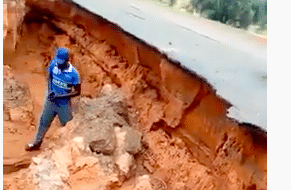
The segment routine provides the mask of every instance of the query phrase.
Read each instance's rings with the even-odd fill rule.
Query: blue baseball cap
[[[66,48],[60,47],[62,48],[58,48],[57,51],[57,56],[56,56],[58,64],[62,64],[68,61],[70,56],[70,52],[68,48]]]

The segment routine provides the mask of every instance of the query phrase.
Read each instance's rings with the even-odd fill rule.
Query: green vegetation
[[[267,27],[267,0],[156,0],[161,3],[166,4],[170,7],[176,7],[180,9],[183,9],[190,13],[197,13],[202,16],[209,19],[217,21],[239,28],[247,29],[251,26],[256,29],[256,32],[262,34],[266,33]]]

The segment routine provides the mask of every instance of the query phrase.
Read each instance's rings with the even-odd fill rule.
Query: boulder
[[[86,127],[86,131],[84,133],[84,141],[88,143],[90,148],[93,152],[100,153],[107,155],[111,155],[114,151],[116,146],[116,139],[114,131],[113,126],[108,123],[96,119],[88,124]]]
[[[124,127],[124,128],[126,132],[124,145],[124,149],[129,153],[134,155],[140,152],[142,148],[141,139],[142,136],[139,131],[138,131],[131,127]]]
[[[116,147],[116,139],[114,131],[114,126],[124,126],[128,125],[129,120],[127,110],[126,103],[124,103],[124,98],[120,92],[110,85],[105,85],[99,98],[90,99],[88,98],[81,98],[79,106],[78,114],[74,117],[73,121],[76,125],[73,138],[77,136],[83,136],[85,145],[89,147],[92,151],[97,153],[101,153],[105,155],[112,155]],[[128,145],[131,143],[126,143],[128,147],[129,154],[138,152],[139,147]],[[139,138],[135,132],[130,131],[129,137],[136,143]],[[135,136],[132,138],[130,137]]]
[[[113,142],[109,140],[102,138],[104,139],[93,140],[95,141],[90,142],[89,146],[92,151],[97,153],[97,154],[101,153],[105,155],[109,155],[113,154],[115,147],[114,143],[111,143]]]

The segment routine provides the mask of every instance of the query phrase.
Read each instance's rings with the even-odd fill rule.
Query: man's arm
[[[52,88],[52,77],[53,79],[52,72],[53,68],[55,64],[54,60],[50,61],[50,63],[48,69],[47,68],[48,74],[48,94],[49,94],[53,91]]]
[[[72,91],[70,93],[61,95],[56,95],[57,98],[66,97],[72,97],[80,95],[81,89],[81,85],[79,84],[73,85],[75,84],[71,84],[69,85],[68,86],[68,87],[72,87]]]
[[[52,92],[52,87],[51,89],[52,81],[52,75],[50,69],[48,72],[48,91],[49,93]]]

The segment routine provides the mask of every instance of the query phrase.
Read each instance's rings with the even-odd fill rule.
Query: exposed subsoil
[[[4,9],[4,16],[8,24],[4,29],[3,47],[4,65],[4,85],[9,84],[17,92],[25,93],[25,96],[14,96],[12,102],[16,102],[2,113],[9,113],[3,124],[3,164],[4,170],[3,189],[37,189],[36,185],[25,175],[35,157],[45,154],[58,146],[59,130],[63,129],[56,119],[51,127],[40,151],[32,152],[25,152],[23,146],[33,138],[42,109],[46,88],[46,74],[45,70],[53,56],[56,46],[65,46],[71,49],[71,61],[79,70],[82,77],[82,91],[81,96],[73,99],[73,105],[74,115],[78,114],[78,106],[80,98],[99,98],[103,87],[109,84],[120,91],[123,95],[133,122],[132,126],[143,135],[143,150],[134,157],[137,171],[119,184],[107,188],[114,189],[142,189],[148,186],[139,186],[139,177],[145,174],[165,185],[160,186],[152,181],[150,188],[155,189],[163,188],[172,189],[267,189],[267,157],[266,132],[260,130],[255,126],[240,124],[225,117],[229,103],[216,95],[212,87],[193,73],[185,70],[150,46],[123,31],[118,27],[102,18],[91,14],[72,4],[61,1],[27,1],[28,10],[16,32],[14,28],[17,24],[14,9],[10,9],[7,15]],[[86,167],[70,176],[70,189],[96,189],[94,174],[98,168]],[[25,108],[28,114],[24,119],[21,111]],[[11,100],[5,98],[4,91],[4,105]],[[12,96],[14,91],[7,91],[8,96]],[[15,32],[19,34],[15,45]],[[15,100],[25,100],[25,105]]]

